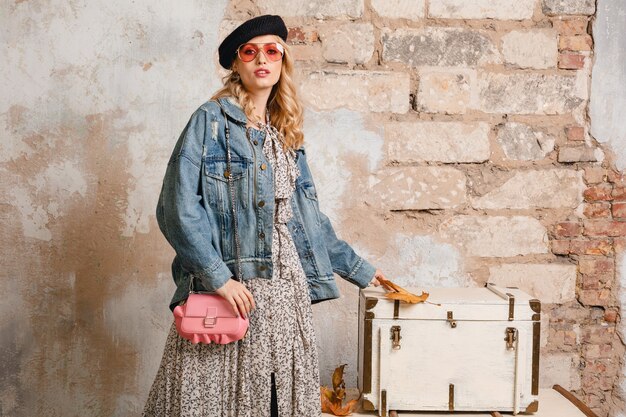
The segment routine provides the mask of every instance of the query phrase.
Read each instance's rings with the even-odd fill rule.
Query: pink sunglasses
[[[262,48],[263,51],[268,60],[276,62],[282,59],[284,52],[283,46],[279,43],[273,42],[268,43],[247,43],[240,45],[237,49],[237,54],[241,61],[245,62],[249,62],[254,60],[260,49],[257,45],[263,45]]]

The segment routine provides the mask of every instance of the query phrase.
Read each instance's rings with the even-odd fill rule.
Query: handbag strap
[[[241,272],[240,257],[240,245],[238,233],[236,210],[236,202],[234,186],[232,180],[230,142],[230,130],[228,122],[228,118],[219,100],[216,100],[220,108],[224,118],[225,124],[226,152],[227,150],[227,169],[224,175],[228,181],[231,197],[231,203],[232,219],[234,231],[235,251],[237,273],[235,278],[242,283],[243,280]]]
[[[240,256],[240,246],[238,232],[236,210],[236,202],[234,186],[232,180],[230,142],[230,130],[227,116],[222,105],[219,100],[215,100],[220,107],[225,123],[226,152],[227,154],[227,167],[224,176],[227,180],[231,198],[231,210],[233,222],[235,248],[236,268],[237,272],[235,276],[236,280],[243,282],[241,271]],[[204,156],[206,156],[206,134],[203,140],[203,164],[204,162]],[[193,276],[191,276],[189,290],[190,288],[190,294],[193,290]]]

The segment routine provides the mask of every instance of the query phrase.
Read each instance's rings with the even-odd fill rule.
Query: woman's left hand
[[[385,277],[380,269],[376,269],[373,279],[370,281],[369,285],[373,285],[376,287],[381,285],[380,280],[379,282],[377,278],[379,277],[385,280],[386,280],[386,277]]]

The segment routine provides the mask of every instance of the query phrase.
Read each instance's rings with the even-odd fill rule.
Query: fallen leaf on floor
[[[378,277],[377,279],[385,289],[390,291],[384,295],[388,298],[414,304],[423,302],[429,297],[429,293],[422,291],[422,295],[418,295],[411,293],[398,285],[390,281],[383,278]]]
[[[355,410],[358,404],[358,399],[350,400],[344,405],[342,405],[346,395],[345,384],[343,377],[344,368],[347,364],[342,364],[334,370],[332,378],[333,389],[323,386],[320,387],[320,395],[322,412],[332,414],[338,416],[344,416],[351,415]]]

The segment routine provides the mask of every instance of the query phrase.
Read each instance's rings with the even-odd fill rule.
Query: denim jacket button
[[[259,234],[259,238],[263,239],[265,236],[264,232],[260,232]]]
[[[264,163],[262,163],[260,167],[262,169],[260,170],[265,170],[266,168],[266,164]]]
[[[265,203],[262,199],[261,201],[258,202],[258,206],[261,207],[263,207]]]
[[[258,145],[258,141],[256,140],[253,141],[254,145]]]
[[[260,271],[264,271],[266,270],[266,266],[265,265],[261,265],[260,267],[259,265],[259,269]]]

